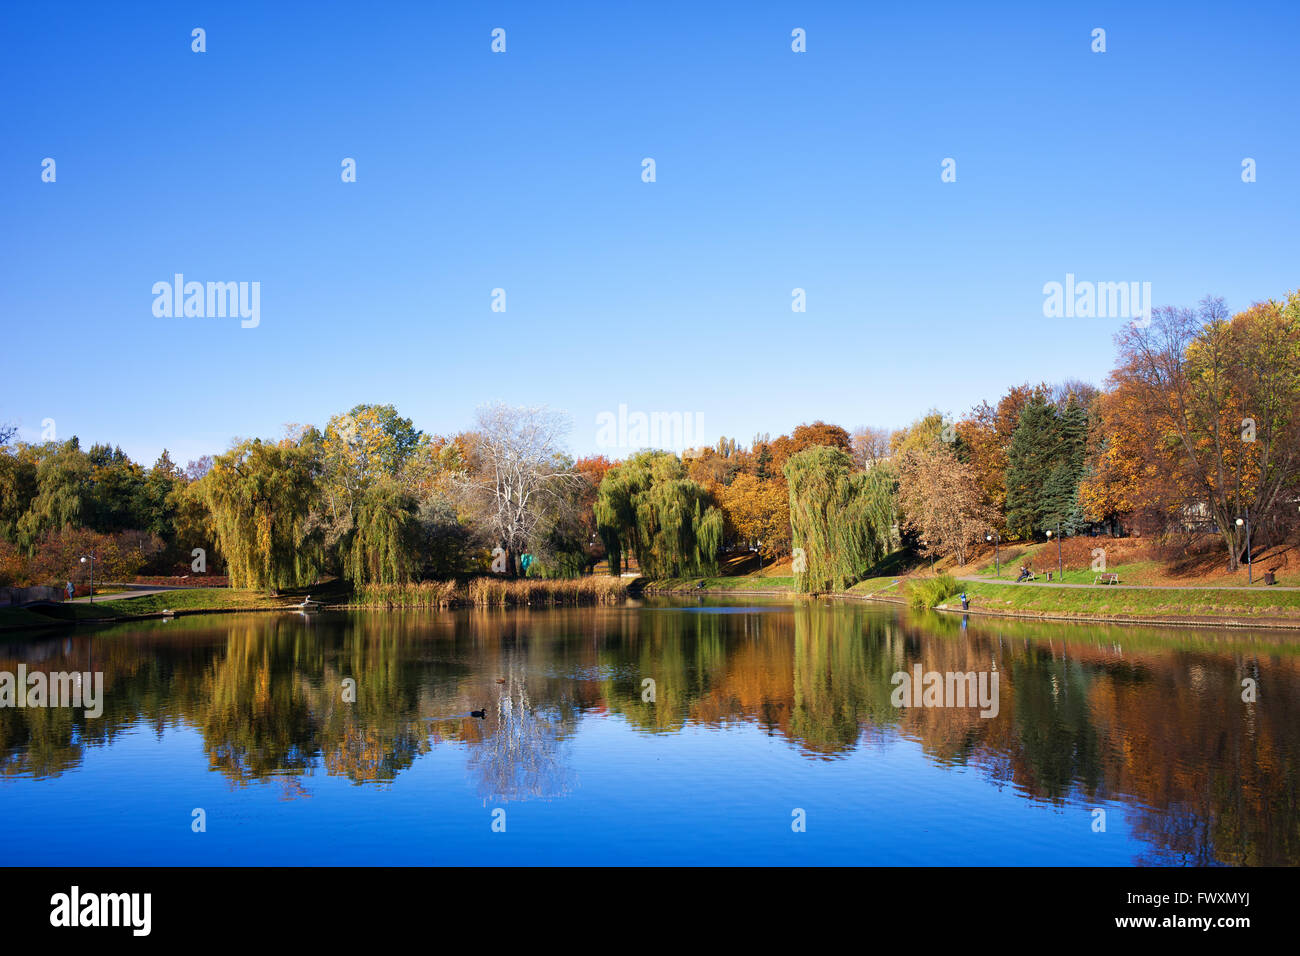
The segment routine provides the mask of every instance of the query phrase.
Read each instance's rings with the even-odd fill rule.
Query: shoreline
[[[1105,615],[1062,612],[1032,612],[1007,609],[972,607],[966,610],[943,603],[927,610],[960,615],[978,615],[1021,620],[1120,625],[1211,628],[1300,630],[1300,615],[1293,618],[1270,617],[1255,619],[1240,615],[1220,618],[1202,615]],[[642,593],[654,594],[687,595],[691,594],[738,597],[749,595],[785,597],[790,599],[807,598],[829,598],[906,606],[908,602],[900,597],[884,597],[877,593],[865,594],[846,591],[805,594],[787,589],[764,590],[714,588],[694,589],[650,587]]]
[[[1147,614],[1104,615],[1061,611],[1028,611],[974,606],[966,610],[946,603],[928,609],[937,612],[1031,621],[1176,627],[1293,630],[1300,630],[1300,614],[1293,618],[1263,617],[1256,619],[1241,615],[1217,617],[1203,615]],[[55,619],[0,626],[0,636],[18,632],[85,625],[99,626],[150,620],[161,620],[199,615],[282,612],[287,613],[305,613],[296,605],[269,606],[188,608],[100,618],[83,618],[65,621]],[[885,596],[877,592],[865,594],[846,591],[805,594],[785,588],[704,588],[658,587],[652,583],[631,591],[629,596],[663,595],[683,597],[691,595],[733,598],[751,596],[783,598],[793,601],[803,598],[827,598],[906,606],[908,601],[898,596]],[[449,610],[467,607],[502,609],[514,607],[606,607],[618,605],[602,602],[545,602],[537,604],[484,604],[468,601],[456,601],[451,603],[410,605],[339,603],[319,606],[322,611],[368,610],[372,611]]]

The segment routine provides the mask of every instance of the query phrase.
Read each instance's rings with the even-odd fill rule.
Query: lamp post
[[[89,556],[82,556],[79,561],[84,565],[88,565],[89,569],[90,586],[89,599],[91,604],[93,604],[93,577],[94,557],[93,553]]]
[[[1248,566],[1248,584],[1253,584],[1253,570],[1251,550],[1250,533],[1249,513],[1248,508],[1245,511],[1245,519],[1237,518],[1235,522],[1239,529],[1244,525],[1246,534],[1246,547]]]
[[[1061,580],[1063,576],[1063,566],[1061,548],[1061,540],[1058,519],[1055,535],[1058,546],[1058,580]],[[1053,531],[1050,529],[1045,533],[1049,540],[1053,537]]]
[[[998,534],[995,530],[994,532],[985,534],[985,540],[993,542],[995,546],[995,564],[996,576],[1000,578],[1000,550],[999,552],[1000,538]]]

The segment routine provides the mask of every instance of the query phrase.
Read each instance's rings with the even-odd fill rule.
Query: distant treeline
[[[617,575],[634,557],[643,575],[667,578],[716,573],[723,553],[748,549],[768,559],[792,555],[794,574],[806,591],[843,588],[898,546],[965,562],[983,541],[1135,530],[1159,536],[1218,534],[1231,568],[1244,554],[1247,520],[1256,545],[1283,541],[1300,524],[1300,292],[1234,314],[1210,297],[1194,309],[1156,308],[1148,325],[1131,325],[1117,336],[1118,360],[1106,383],[1022,384],[956,418],[933,409],[903,429],[846,428],[818,421],[774,438],[760,433],[745,447],[732,438],[681,454],[646,450],[619,461],[567,454],[563,416],[541,408],[483,407],[470,430],[448,437],[425,434],[389,405],[361,405],[316,426],[290,426],[279,441],[250,440],[179,468],[166,452],[148,469],[106,444],[83,450],[78,441],[12,444],[13,430],[0,431],[0,584],[50,583],[71,575],[83,554],[94,553],[105,576],[226,572],[233,587],[284,588],[336,574],[360,588],[495,574],[507,578],[577,579],[603,561]]]

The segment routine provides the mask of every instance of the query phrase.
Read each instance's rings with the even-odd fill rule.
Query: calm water
[[[1300,644],[1264,634],[984,622],[849,603],[651,603],[606,609],[211,616],[0,641],[0,671],[103,671],[105,712],[94,720],[73,709],[0,709],[0,809],[8,864],[415,864],[603,863],[876,864],[1294,864],[1300,861]],[[926,672],[999,672],[999,714],[986,720],[972,707],[895,708],[891,675],[920,663]],[[1242,679],[1257,681],[1258,701],[1242,703]],[[196,807],[206,814],[206,833],[191,830]],[[356,681],[355,704],[342,700],[348,677]],[[654,680],[655,701],[643,700],[645,678]],[[800,809],[807,831],[791,829]]]

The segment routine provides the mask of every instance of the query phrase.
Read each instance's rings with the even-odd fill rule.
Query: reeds
[[[463,605],[487,607],[565,605],[606,605],[621,602],[628,594],[627,584],[622,578],[594,575],[575,579],[508,579],[493,577],[474,577],[465,585],[452,581],[428,581],[404,584],[372,584],[358,587],[351,602],[354,606],[389,608],[445,608]]]
[[[621,578],[595,575],[574,579],[509,579],[482,577],[472,579],[468,586],[468,602],[477,606],[576,605],[593,604],[600,605],[617,603],[627,597],[627,585]]]
[[[445,608],[464,603],[463,589],[454,581],[423,581],[418,583],[396,584],[370,584],[357,587],[351,604],[366,607],[399,608]]]

